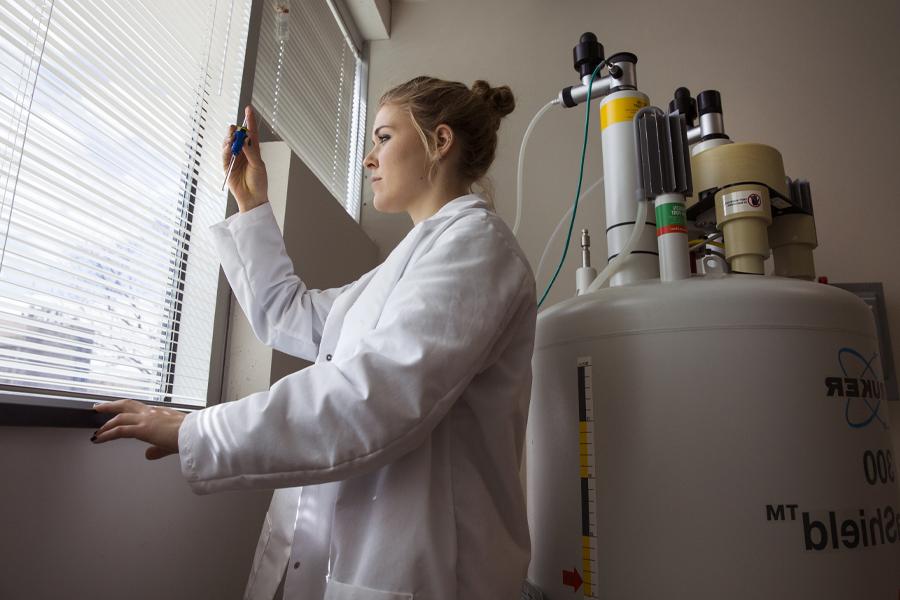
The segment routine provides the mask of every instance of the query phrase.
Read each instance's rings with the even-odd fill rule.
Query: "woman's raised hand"
[[[248,105],[245,110],[248,132],[242,150],[237,156],[227,183],[238,204],[239,210],[245,212],[267,201],[267,175],[265,165],[261,159],[258,138],[258,130],[254,110]],[[232,157],[231,148],[237,126],[231,125],[222,146],[223,172],[227,172],[228,166]]]

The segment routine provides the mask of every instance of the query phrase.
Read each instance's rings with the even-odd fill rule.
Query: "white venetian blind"
[[[271,127],[304,162],[354,219],[359,219],[365,112],[362,96],[362,64],[342,33],[334,11],[326,0],[264,0],[252,102]]]
[[[127,0],[1,0],[0,5],[0,243],[0,388],[38,397],[122,398],[205,406],[219,265],[206,229],[225,215],[220,146],[227,125],[236,115],[251,0]]]

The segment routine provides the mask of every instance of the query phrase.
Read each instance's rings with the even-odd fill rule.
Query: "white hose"
[[[516,213],[513,229],[514,235],[517,235],[521,220],[521,216],[523,211],[523,185],[524,175],[523,171],[525,150],[529,138],[536,124],[543,115],[551,108],[559,103],[559,99],[554,99],[542,107],[535,115],[526,130],[520,148],[517,171],[517,190]]]
[[[634,225],[630,236],[624,247],[621,251],[603,270],[584,292],[585,294],[593,292],[598,289],[622,267],[636,245],[644,230],[644,225],[647,215],[649,201],[645,200],[638,201],[637,212]]]
[[[537,268],[534,273],[535,281],[541,281],[540,274],[552,244],[561,231],[564,225],[569,222],[574,205],[570,204],[568,209],[559,222],[549,239],[540,258]],[[585,198],[600,184],[604,181],[603,176],[585,190],[579,198],[579,203]]]

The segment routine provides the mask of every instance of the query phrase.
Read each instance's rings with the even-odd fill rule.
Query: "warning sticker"
[[[600,111],[601,131],[612,125],[626,121],[632,121],[637,112],[648,104],[645,100],[639,97],[624,97],[608,101],[602,105]]]
[[[657,237],[673,233],[687,234],[688,232],[686,225],[686,210],[684,204],[677,202],[672,202],[656,206]]]
[[[739,191],[733,192],[723,195],[723,215],[726,217],[736,214],[750,212],[764,213],[766,209],[762,194],[754,189],[747,191]]]

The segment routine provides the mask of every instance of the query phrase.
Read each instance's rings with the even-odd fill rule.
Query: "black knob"
[[[610,63],[625,62],[629,62],[633,64],[637,63],[638,59],[636,55],[630,52],[619,52],[611,56],[610,55],[608,62]]]
[[[697,100],[700,115],[711,113],[723,113],[722,107],[721,96],[719,92],[715,90],[707,90],[702,92],[698,95]]]
[[[573,57],[574,67],[579,73],[580,78],[586,76],[590,76],[596,67],[604,58],[604,48],[598,41],[596,35],[590,32],[585,32],[581,37],[579,42],[573,49]]]
[[[674,99],[669,102],[669,112],[671,113],[677,110],[680,114],[684,115],[688,126],[693,128],[695,119],[697,118],[697,105],[688,88],[684,87],[679,87],[675,92]]]

